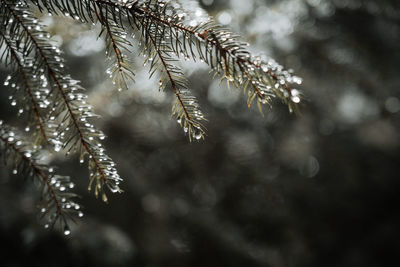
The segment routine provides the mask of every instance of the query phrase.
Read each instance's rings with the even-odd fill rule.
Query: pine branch
[[[79,10],[85,10],[87,14],[91,14],[93,4],[109,12],[117,26],[124,27],[127,21],[131,28],[135,28],[136,20],[146,18],[146,24],[159,28],[156,32],[162,37],[167,34],[172,49],[178,57],[182,55],[185,59],[198,57],[205,62],[218,74],[229,83],[233,83],[236,87],[241,88],[248,93],[247,103],[249,107],[254,99],[258,99],[258,105],[270,103],[273,97],[277,97],[287,104],[291,112],[298,110],[298,105],[301,101],[301,93],[296,89],[292,88],[290,84],[301,84],[301,79],[282,67],[273,60],[263,61],[258,57],[254,57],[247,49],[247,43],[238,41],[238,37],[223,27],[217,24],[209,17],[207,21],[194,26],[185,25],[184,13],[179,9],[175,9],[165,2],[156,0],[138,1],[118,1],[96,0],[78,1],[71,1],[72,9],[67,10],[80,17]],[[53,0],[46,1],[41,0],[42,5],[46,7],[49,12],[55,12],[59,9],[62,13],[67,11],[64,6]],[[86,15],[86,17],[93,17],[93,15]],[[250,83],[252,90],[248,90]],[[159,36],[154,36],[157,40]]]
[[[9,85],[11,79],[16,81],[20,85],[16,87],[15,83],[11,83],[11,86],[18,90],[20,86],[24,87],[29,99],[28,105],[20,104],[19,114],[23,112],[24,109],[31,110],[33,119],[29,122],[34,125],[33,129],[39,128],[39,132],[38,138],[34,143],[40,145],[43,141],[48,142],[50,141],[46,132],[45,118],[40,111],[40,105],[36,99],[41,100],[40,97],[41,93],[39,89],[40,87],[40,82],[37,77],[32,76],[33,69],[27,64],[24,62],[30,62],[33,60],[26,56],[21,55],[18,45],[12,40],[8,36],[1,28],[0,31],[0,47],[4,45],[5,49],[0,57],[0,58],[4,60],[6,65],[14,69],[14,74],[8,76],[4,84]],[[16,100],[13,100],[12,105],[16,104]],[[23,95],[20,99],[24,99]]]
[[[117,173],[114,162],[105,154],[99,140],[105,138],[101,131],[95,129],[88,120],[96,116],[92,111],[92,107],[86,103],[86,95],[82,94],[83,89],[77,81],[73,80],[64,73],[64,67],[59,49],[50,45],[45,37],[47,34],[41,28],[33,14],[26,10],[26,6],[22,4],[12,4],[5,0],[1,0],[2,4],[2,13],[7,14],[6,16],[14,18],[6,25],[10,33],[10,38],[16,38],[23,47],[23,51],[27,51],[28,54],[34,50],[35,56],[35,61],[31,63],[36,66],[36,73],[46,76],[51,88],[49,95],[49,101],[52,105],[49,120],[54,122],[58,121],[57,133],[59,136],[63,148],[68,149],[68,153],[72,150],[79,150],[81,163],[87,156],[90,174],[89,181],[89,191],[95,183],[95,193],[96,197],[101,193],[103,201],[107,202],[107,197],[104,190],[104,186],[108,187],[112,192],[121,192],[118,184],[122,180]],[[55,147],[56,152],[61,149],[60,143],[56,143]]]
[[[112,79],[113,84],[116,84],[119,91],[123,88],[128,89],[127,81],[129,80],[134,81],[134,72],[132,67],[129,62],[127,57],[123,54],[121,48],[127,53],[131,53],[129,49],[131,44],[126,38],[127,34],[124,30],[123,27],[116,24],[114,20],[110,16],[110,12],[101,8],[95,4],[93,6],[95,15],[102,26],[102,31],[100,35],[104,34],[106,41],[107,45],[106,49],[106,53],[109,59],[114,61],[110,68],[106,71]],[[111,54],[113,54],[115,58],[114,60],[111,59]]]
[[[147,1],[147,3],[142,5],[134,5],[128,10],[132,16],[147,17],[152,21],[150,22],[169,29],[171,36],[175,39],[175,43],[171,41],[172,47],[177,55],[182,54],[186,57],[196,58],[196,49],[200,59],[210,65],[211,68],[237,87],[242,86],[245,91],[247,90],[247,84],[251,82],[254,92],[249,94],[248,103],[250,105],[254,98],[258,97],[260,103],[264,104],[270,102],[271,96],[276,96],[289,106],[290,111],[297,110],[297,104],[301,101],[299,90],[290,88],[289,83],[301,83],[301,79],[292,75],[281,66],[272,60],[264,62],[259,58],[252,56],[250,52],[246,49],[247,43],[239,42],[236,36],[221,26],[215,23],[209,18],[207,22],[194,26],[188,26],[183,23],[184,20],[182,14],[175,14],[168,16],[166,13],[166,4],[160,6],[159,2],[151,1]],[[110,2],[98,0],[100,2],[110,5]],[[200,48],[204,47],[204,52]]]
[[[21,174],[22,176],[32,178],[33,181],[39,184],[41,194],[40,209],[41,217],[46,221],[45,228],[58,226],[63,230],[65,235],[70,234],[69,221],[77,217],[81,217],[84,215],[80,210],[80,205],[73,200],[76,195],[67,191],[75,187],[68,177],[54,174],[54,167],[49,167],[39,163],[41,158],[39,152],[31,145],[22,138],[15,130],[5,125],[0,120],[0,154],[4,159],[5,163],[11,167],[13,166],[13,174]]]
[[[216,75],[220,75],[221,80],[226,79],[228,86],[231,82],[235,87],[243,89],[248,94],[247,103],[249,107],[257,97],[257,105],[262,113],[262,104],[269,104],[274,97],[281,99],[289,108],[290,112],[298,110],[298,105],[301,101],[301,94],[298,90],[291,87],[292,83],[301,84],[301,79],[288,71],[271,59],[266,62],[252,55],[247,49],[247,43],[238,41],[238,36],[212,21],[208,16],[206,22],[199,23],[195,26],[186,25],[184,12],[180,8],[176,9],[170,6],[170,4],[163,1],[154,0],[138,1],[115,1],[103,0],[69,1],[69,8],[57,1],[51,0],[32,1],[40,7],[45,6],[49,12],[69,12],[83,20],[90,18],[98,17],[97,8],[104,11],[112,20],[113,25],[121,30],[130,27],[133,31],[137,28],[141,30],[144,43],[155,47],[156,52],[169,48],[168,55],[173,51],[178,58],[182,55],[185,59],[191,58],[195,61],[197,57],[209,65]],[[189,117],[172,83],[170,83],[178,99],[178,107],[182,108],[186,123]],[[145,30],[151,30],[152,38],[158,42],[149,41],[150,36],[143,35]],[[156,53],[159,57],[161,53]],[[205,131],[201,131],[202,136]]]
[[[188,83],[178,63],[180,58],[204,61],[220,79],[241,89],[247,94],[247,105],[250,107],[255,99],[261,112],[263,104],[270,104],[273,98],[278,98],[289,107],[290,112],[296,111],[301,100],[301,93],[296,89],[292,88],[292,84],[300,84],[302,80],[271,59],[266,60],[253,56],[247,49],[248,44],[240,41],[238,36],[214,22],[208,17],[201,21],[189,21],[182,7],[175,8],[172,4],[157,0],[40,0],[21,1],[0,0],[0,46],[6,48],[1,56],[14,72],[12,76],[18,86],[24,88],[26,103],[30,110],[42,138],[53,144],[55,150],[79,151],[81,164],[87,159],[89,171],[89,191],[94,187],[96,197],[101,193],[103,201],[107,201],[104,186],[115,192],[121,192],[119,185],[121,179],[118,174],[114,163],[106,154],[100,142],[105,136],[100,130],[95,129],[90,120],[96,116],[87,102],[84,90],[78,82],[65,73],[64,64],[60,49],[50,43],[50,36],[38,22],[27,3],[30,2],[42,12],[46,11],[53,15],[65,15],[85,23],[100,23],[102,30],[100,34],[105,40],[107,57],[112,63],[107,72],[119,89],[128,88],[128,82],[134,78],[134,71],[130,64],[130,50],[135,32],[140,32],[138,41],[141,52],[145,57],[145,64],[149,63],[150,78],[158,71],[160,75],[160,91],[170,87],[175,97],[172,113],[188,135],[190,140],[205,138],[205,129],[202,123],[206,120],[200,109],[196,98],[190,93]],[[45,172],[36,171],[44,182]],[[28,162],[29,166],[36,170],[34,166]]]
[[[169,44],[161,38],[161,34],[157,32],[158,28],[154,27],[150,24],[145,22],[145,18],[142,18],[139,25],[137,25],[138,29],[142,29],[142,34],[140,39],[145,41],[144,46],[143,53],[147,52],[148,55],[145,61],[151,61],[150,68],[151,77],[157,69],[161,71],[161,78],[159,82],[160,90],[163,90],[169,83],[176,97],[172,110],[172,115],[175,115],[178,123],[183,127],[185,133],[188,133],[189,141],[193,138],[197,140],[204,138],[205,133],[205,129],[201,122],[201,121],[206,120],[200,109],[196,99],[190,92],[188,88],[187,81],[181,69],[172,63],[177,64],[177,60],[171,57],[172,50]]]

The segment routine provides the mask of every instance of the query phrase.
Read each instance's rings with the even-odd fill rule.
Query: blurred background
[[[103,118],[95,122],[108,136],[104,143],[109,155],[114,159],[123,178],[124,194],[110,195],[110,204],[104,204],[86,191],[88,179],[87,166],[79,165],[77,156],[56,155],[45,159],[58,167],[60,174],[71,176],[81,197],[80,202],[85,208],[85,216],[73,229],[71,236],[65,237],[57,232],[46,230],[38,223],[36,206],[37,192],[30,182],[22,183],[23,177],[13,176],[7,168],[0,167],[0,241],[5,246],[0,253],[2,266],[306,266],[387,266],[400,252],[399,208],[400,172],[400,3],[396,0],[202,0],[197,3],[185,3],[200,15],[204,11],[251,43],[250,50],[256,54],[262,53],[273,58],[303,78],[300,88],[305,96],[301,106],[301,116],[290,115],[286,106],[277,102],[261,116],[256,107],[248,109],[245,95],[214,80],[206,64],[182,62],[193,92],[197,97],[209,121],[206,125],[208,133],[205,141],[189,143],[182,130],[170,114],[173,97],[170,92],[158,92],[157,78],[149,81],[147,67],[143,67],[143,58],[133,54],[137,72],[136,81],[128,91],[117,92],[105,75],[108,62],[104,60],[104,42],[97,38],[100,29],[74,23],[66,19],[42,18],[55,40],[64,50],[69,70],[74,78],[81,80],[89,95],[89,101]],[[22,125],[15,108],[11,106],[8,99],[12,89],[1,86],[0,109],[1,119],[14,126]],[[0,79],[4,80],[8,72],[1,66]]]

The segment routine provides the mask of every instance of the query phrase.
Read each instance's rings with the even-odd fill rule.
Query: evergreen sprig
[[[146,22],[145,18],[141,18],[136,26],[141,30],[141,34],[140,39],[143,43],[142,53],[147,54],[145,62],[150,62],[150,78],[159,69],[161,73],[161,77],[159,80],[159,84],[160,90],[164,90],[169,84],[175,95],[175,100],[172,109],[172,115],[175,115],[177,121],[183,128],[185,133],[188,133],[189,140],[204,138],[205,130],[204,126],[202,123],[205,119],[203,114],[199,108],[199,104],[188,88],[188,82],[181,69],[177,64],[178,60],[170,55],[174,52],[169,42],[165,41],[165,35],[156,32],[159,28],[153,28],[153,24]]]
[[[93,126],[91,120],[96,117],[79,82],[71,78],[66,72],[62,54],[59,48],[50,41],[50,34],[46,32],[33,12],[34,8],[54,16],[67,16],[83,23],[100,24],[101,28],[100,36],[106,40],[106,56],[111,63],[106,71],[119,91],[123,89],[128,89],[134,80],[135,72],[131,63],[133,59],[131,51],[136,45],[145,57],[144,64],[149,66],[149,76],[159,75],[159,90],[171,90],[175,97],[172,114],[187,134],[190,140],[204,139],[206,130],[203,124],[206,120],[196,99],[189,90],[189,84],[179,64],[180,59],[204,61],[220,79],[244,91],[247,95],[247,106],[251,106],[255,99],[261,112],[263,104],[270,104],[273,97],[277,98],[287,105],[290,111],[297,111],[301,98],[301,93],[291,85],[301,83],[301,79],[271,59],[265,60],[251,54],[247,49],[248,43],[239,41],[239,37],[207,16],[199,20],[191,18],[177,1],[143,0],[26,0],[20,1],[0,0],[0,47],[4,48],[0,57],[12,72],[4,84],[15,88],[16,94],[12,98],[12,104],[18,104],[21,112],[27,111],[30,115],[29,125],[35,137],[34,145],[39,149],[51,145],[55,151],[78,151],[81,163],[87,159],[89,168],[89,191],[93,188],[96,196],[101,195],[103,200],[107,202],[106,188],[113,192],[121,192],[119,185],[121,179],[111,158],[107,156],[101,142],[105,135]],[[57,200],[48,188],[49,197]],[[13,148],[13,144],[5,142],[5,146]],[[35,169],[31,160],[27,165]],[[40,174],[45,172],[36,171],[41,178],[45,180]],[[20,163],[27,159],[21,156]]]
[[[39,150],[30,144],[26,142],[24,138],[19,134],[17,130],[6,125],[0,120],[0,155],[6,164],[12,166],[12,174],[20,174],[26,178],[31,178],[35,184],[37,184],[41,193],[41,197],[39,202],[40,212],[40,216],[45,222],[45,228],[57,226],[61,228],[65,235],[70,234],[69,221],[75,218],[83,216],[80,205],[75,201],[76,195],[68,191],[76,186],[71,182],[69,177],[55,174],[54,168],[40,163],[41,156]]]
[[[25,63],[31,70],[31,75],[42,81],[41,88],[45,88],[42,94],[44,106],[42,106],[47,115],[47,128],[53,129],[52,135],[47,138],[54,146],[55,152],[65,148],[68,154],[72,150],[79,152],[81,164],[87,157],[90,175],[89,190],[91,190],[93,183],[96,197],[101,194],[103,200],[107,203],[107,197],[103,187],[109,188],[112,192],[121,192],[118,185],[121,180],[115,168],[115,164],[106,154],[100,142],[105,136],[90,123],[90,119],[95,118],[92,108],[86,101],[87,96],[83,93],[83,89],[76,80],[65,74],[64,64],[60,49],[50,43],[48,39],[49,35],[38,22],[36,18],[24,3],[11,3],[5,0],[1,0],[0,14],[4,22],[1,29],[5,42],[13,40],[18,44],[13,53],[9,53],[4,56],[10,64],[16,64],[6,56],[20,53],[33,59]]]
[[[38,144],[49,140],[48,136],[53,134],[48,132],[52,129],[50,128],[46,128],[45,122],[46,118],[41,111],[41,108],[46,107],[45,100],[42,96],[43,89],[41,89],[41,82],[39,76],[32,74],[35,72],[31,63],[34,60],[30,57],[22,54],[19,50],[17,43],[2,31],[0,31],[0,46],[5,48],[1,58],[5,65],[10,67],[13,71],[12,75],[8,75],[4,84],[15,88],[17,95],[11,96],[12,101],[10,105],[17,106],[17,100],[13,98],[18,98],[18,102],[22,100],[18,114],[22,114],[24,111],[24,107],[30,111],[30,116],[31,118],[29,124],[33,125],[35,130],[38,127],[40,132],[34,131],[34,136],[37,136],[35,143]],[[20,92],[21,87],[25,89],[24,92]],[[29,131],[31,127],[27,126],[26,130]],[[18,83],[17,84],[13,82],[14,80]]]
[[[135,74],[131,65],[129,58],[125,54],[131,53],[130,49],[131,43],[127,39],[127,34],[123,28],[117,24],[115,22],[109,12],[105,12],[100,6],[94,5],[94,12],[96,16],[98,22],[103,26],[100,35],[105,36],[106,44],[106,52],[108,59],[112,62],[110,67],[107,69],[107,73],[109,74],[112,79],[113,84],[116,84],[119,92],[123,89],[128,89],[128,80],[134,81]]]

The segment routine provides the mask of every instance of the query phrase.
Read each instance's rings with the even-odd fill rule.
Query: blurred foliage
[[[385,266],[399,249],[398,177],[400,162],[399,137],[400,87],[400,10],[398,1],[358,0],[353,1],[293,0],[276,1],[202,0],[201,5],[221,23],[226,24],[252,44],[253,52],[265,51],[304,78],[302,89],[308,101],[301,107],[302,113],[299,117],[288,114],[284,105],[276,104],[261,117],[254,106],[249,112],[239,91],[228,93],[209,77],[203,64],[190,65],[184,62],[192,91],[212,121],[207,123],[208,137],[205,142],[189,144],[174,120],[168,120],[171,95],[158,92],[156,79],[148,81],[146,71],[137,74],[134,88],[118,94],[111,90],[109,82],[104,79],[103,45],[91,32],[73,24],[46,18],[50,28],[60,33],[56,38],[67,52],[67,62],[73,76],[80,80],[89,91],[89,101],[103,118],[99,125],[109,137],[104,144],[118,166],[120,174],[126,179],[123,195],[110,196],[110,205],[100,205],[83,190],[79,193],[87,211],[82,223],[75,225],[71,237],[67,239],[39,227],[35,220],[34,193],[28,184],[22,184],[4,169],[0,169],[0,237],[6,247],[3,251],[2,266],[302,266]],[[78,184],[77,188],[86,188],[87,170],[75,167],[78,159],[72,156],[67,160],[56,157],[47,159],[64,169]],[[0,112],[17,126],[19,122],[7,99],[10,89],[2,87]],[[0,76],[5,79],[6,73],[1,71]]]

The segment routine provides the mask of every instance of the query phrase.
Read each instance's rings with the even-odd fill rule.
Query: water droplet
[[[15,106],[16,104],[16,100],[14,100],[11,102],[11,106]]]
[[[300,100],[299,94],[300,96],[300,92],[296,89],[292,89],[291,92],[291,100],[295,103],[299,103],[301,99]]]
[[[262,65],[262,69],[264,72],[268,72],[268,70],[269,70],[267,65]]]
[[[301,93],[296,89],[292,89],[291,91],[291,95],[293,96],[297,96]]]
[[[259,97],[257,98],[260,103],[263,104],[267,104],[268,103],[268,99],[264,98],[261,98]]]
[[[26,127],[25,130],[27,132],[31,131],[30,130],[30,127]]]
[[[83,217],[84,213],[83,215],[83,212],[79,212],[78,215],[79,217]]]
[[[200,131],[195,135],[195,137],[198,141],[199,140],[201,139],[203,135],[202,134]]]
[[[68,236],[68,234],[69,236],[71,232],[68,226],[65,226],[64,229],[64,235]]]
[[[297,103],[301,102],[300,101],[300,98],[297,96],[292,96],[291,98],[292,102]]]
[[[17,169],[14,169],[12,172],[14,175],[18,173]]]

